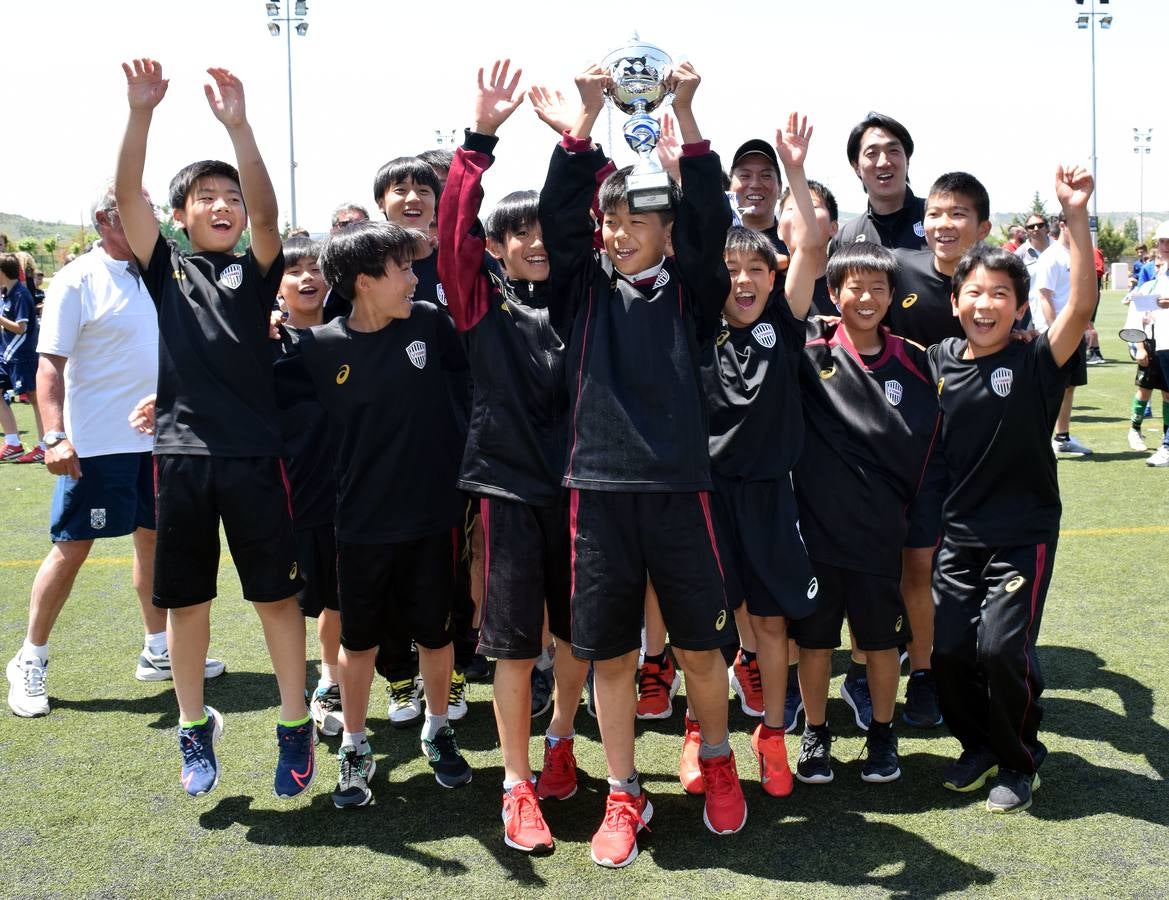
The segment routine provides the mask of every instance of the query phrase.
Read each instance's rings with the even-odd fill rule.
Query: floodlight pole
[[[297,228],[296,187],[296,168],[294,134],[294,118],[291,39],[294,25],[299,36],[305,36],[307,32],[307,2],[297,2],[294,16],[286,4],[282,18],[280,14],[280,0],[268,0],[265,4],[269,19],[269,31],[275,37],[280,37],[280,23],[284,23],[286,42],[288,111],[289,136],[290,224],[292,228]],[[284,0],[289,6],[293,0]]]

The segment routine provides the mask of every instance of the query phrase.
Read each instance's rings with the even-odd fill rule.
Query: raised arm
[[[152,208],[143,195],[142,181],[148,136],[154,109],[165,95],[169,83],[163,76],[161,64],[152,59],[142,58],[121,65],[127,79],[127,98],[130,112],[116,164],[115,193],[119,215],[130,248],[142,269],[146,270],[159,235],[159,227]]]
[[[251,229],[251,250],[262,274],[266,274],[281,251],[277,201],[269,175],[256,143],[253,131],[247,119],[243,86],[239,78],[224,68],[208,68],[207,72],[215,82],[214,88],[209,84],[204,85],[205,96],[214,115],[224,126],[233,145],[240,177],[240,186]]]
[[[805,174],[804,165],[813,129],[797,112],[791,112],[785,129],[777,129],[776,142],[777,154],[783,167],[797,213],[793,220],[792,239],[794,246],[784,285],[784,293],[792,313],[798,319],[805,319],[810,309],[817,275],[825,264],[828,235],[823,232],[816,220],[812,197]]]
[[[494,161],[492,154],[497,141],[495,133],[523,101],[523,93],[516,97],[515,92],[522,70],[517,70],[509,83],[508,76],[509,60],[495,60],[489,81],[484,82],[484,69],[479,68],[473,128],[466,133],[464,145],[456,150],[440,202],[438,275],[445,291],[452,320],[461,332],[475,326],[487,312],[490,299],[490,284],[482,266],[486,244],[484,232],[478,218],[483,198],[482,176]]]
[[[674,92],[673,109],[678,128],[678,134],[683,145],[700,143],[703,139],[695,118],[692,107],[693,98],[702,79],[687,60],[673,70],[667,80],[667,86]]]
[[[1059,366],[1063,366],[1076,350],[1090,321],[1098,299],[1094,256],[1088,218],[1087,205],[1094,188],[1091,173],[1079,166],[1059,166],[1056,176],[1056,194],[1065,215],[1065,225],[1070,231],[1070,290],[1068,303],[1051,324],[1047,334],[1053,358]]]

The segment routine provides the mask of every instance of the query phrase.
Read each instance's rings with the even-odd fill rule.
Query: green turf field
[[[859,781],[861,741],[842,700],[831,701],[836,781],[828,786],[797,785],[792,797],[779,801],[763,795],[749,749],[750,720],[732,708],[733,740],[751,814],[741,834],[716,840],[702,825],[700,800],[684,795],[676,778],[682,714],[639,730],[638,763],[657,810],[638,861],[625,871],[603,870],[589,861],[588,841],[604,807],[605,775],[595,721],[579,710],[577,756],[585,777],[577,797],[544,810],[558,842],[552,856],[532,859],[503,846],[499,816],[501,768],[487,686],[470,687],[471,712],[457,732],[476,775],[470,786],[453,792],[439,788],[419,753],[416,731],[392,731],[385,720],[385,684],[376,682],[370,735],[378,760],[374,807],[342,814],[327,797],[336,775],[336,738],[320,746],[320,773],[306,800],[283,803],[273,797],[275,693],[256,617],[242,600],[230,563],[224,565],[213,615],[213,652],[228,662],[228,674],[208,686],[207,699],[226,715],[222,782],[208,798],[188,800],[179,786],[175,704],[168,686],[133,680],[140,626],[130,578],[128,537],[98,544],[53,635],[49,679],[52,715],[33,721],[0,714],[0,894],[8,896],[511,896],[545,890],[560,896],[918,896],[1145,897],[1169,895],[1169,531],[1169,470],[1148,468],[1124,441],[1134,372],[1116,332],[1123,318],[1117,293],[1108,293],[1098,316],[1109,366],[1095,367],[1078,395],[1072,433],[1097,451],[1091,458],[1059,462],[1066,513],[1039,648],[1047,684],[1043,738],[1051,749],[1032,811],[1012,817],[990,816],[983,808],[984,794],[963,798],[940,789],[940,771],[958,745],[941,730],[925,735],[902,728],[902,780],[887,786]],[[0,647],[5,663],[23,639],[30,582],[47,546],[47,518],[52,479],[40,466],[0,465],[0,509],[7,532],[0,553]],[[1145,434],[1160,433],[1160,402]],[[17,406],[22,427],[32,427],[29,407]],[[310,677],[316,677],[315,637],[310,640]]]

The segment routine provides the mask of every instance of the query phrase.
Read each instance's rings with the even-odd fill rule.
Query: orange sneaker
[[[701,743],[701,733],[699,724],[694,722],[685,715],[684,720],[685,736],[679,766],[679,779],[685,791],[690,794],[700,795],[705,792],[702,773],[699,763],[699,751]]]
[[[715,834],[732,834],[742,830],[747,818],[747,809],[732,752],[726,756],[698,760],[706,789],[706,797],[703,819],[708,828]]]
[[[664,666],[647,660],[638,670],[638,701],[636,715],[638,719],[662,719],[670,717],[673,711],[672,702],[681,685],[681,676],[670,656],[666,653]]]
[[[591,857],[596,864],[611,868],[620,868],[633,862],[638,854],[637,833],[647,826],[653,814],[653,808],[644,790],[636,798],[625,792],[610,793],[607,798],[604,819],[591,841]]]
[[[753,658],[749,663],[743,663],[741,653],[736,655],[734,663],[728,668],[728,673],[731,689],[738,697],[744,714],[757,718],[763,716],[764,706],[761,678],[757,660]]]
[[[576,794],[578,786],[576,762],[573,750],[573,738],[561,738],[554,744],[545,738],[544,760],[543,767],[536,785],[536,794],[540,800],[550,799],[565,800]]]
[[[761,722],[752,734],[751,745],[760,766],[760,783],[766,793],[776,797],[784,797],[790,795],[793,789],[793,778],[788,759],[785,742],[785,732],[781,729],[770,728]]]
[[[510,792],[504,791],[502,802],[502,818],[504,825],[504,843],[514,849],[530,853],[545,853],[553,850],[553,840],[549,829],[542,815],[534,789],[530,781],[525,780],[516,785]]]

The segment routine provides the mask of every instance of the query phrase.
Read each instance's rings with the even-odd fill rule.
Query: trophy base
[[[652,172],[644,173],[632,172],[626,178],[626,190],[630,212],[643,212],[667,210],[671,207],[671,193],[668,173],[662,172]]]

